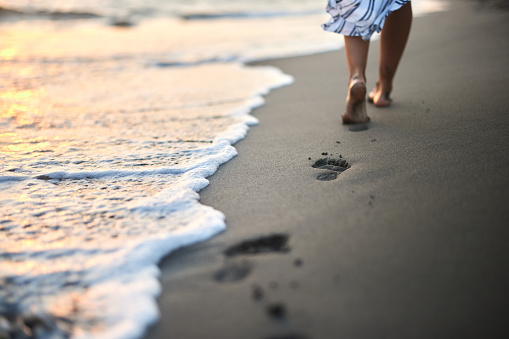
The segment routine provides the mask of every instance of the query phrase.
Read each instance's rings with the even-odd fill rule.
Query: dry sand
[[[396,80],[392,107],[381,110],[368,105],[371,122],[368,130],[353,132],[339,122],[347,87],[344,51],[267,62],[294,76],[296,84],[271,92],[265,105],[253,113],[260,121],[236,147],[240,154],[210,178],[211,185],[200,193],[202,202],[224,212],[229,230],[210,241],[181,250],[162,261],[161,321],[148,333],[147,338],[218,338],[222,339],[267,338],[508,338],[509,234],[509,99],[509,12],[479,6],[477,1],[451,0],[452,10],[415,19],[410,40]],[[324,158],[341,159],[348,161],[344,172],[313,168],[315,161]],[[371,87],[376,79],[378,42],[372,42],[367,76]],[[271,235],[277,235],[224,253],[238,243]],[[340,173],[335,180],[317,181],[319,174]]]

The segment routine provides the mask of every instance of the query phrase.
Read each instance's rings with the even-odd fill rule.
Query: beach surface
[[[222,338],[293,338],[508,338],[509,241],[509,97],[505,89],[509,86],[509,12],[474,1],[450,1],[450,10],[414,19],[411,36],[396,78],[392,107],[383,109],[367,106],[371,121],[367,130],[352,131],[350,126],[343,126],[340,119],[347,87],[347,73],[344,51],[258,63],[276,66],[295,78],[295,84],[273,91],[266,98],[266,104],[252,113],[260,124],[251,128],[246,138],[235,145],[239,155],[221,167],[210,179],[210,185],[200,192],[201,202],[225,213],[228,230],[211,240],[177,251],[161,262],[163,291],[158,302],[162,316],[145,338]],[[379,41],[372,41],[367,74],[369,87],[375,84]]]

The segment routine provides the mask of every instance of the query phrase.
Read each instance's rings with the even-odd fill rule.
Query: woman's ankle
[[[357,74],[350,75],[349,78],[349,85],[351,85],[354,83],[366,83],[366,79],[365,75],[356,73]]]
[[[390,94],[392,90],[392,84],[384,83],[379,80],[375,85],[374,89],[369,93],[368,98],[368,102],[373,103],[377,107],[385,107],[389,106],[392,102],[390,98]]]

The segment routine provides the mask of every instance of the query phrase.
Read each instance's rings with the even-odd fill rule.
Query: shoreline
[[[346,65],[342,51],[256,63],[274,66],[295,78],[295,84],[272,91],[266,98],[266,103],[252,113],[260,122],[236,146],[239,155],[222,166],[210,179],[210,185],[200,192],[201,202],[226,214],[227,231],[210,240],[172,253],[161,263],[163,292],[158,301],[162,316],[144,338],[286,338],[451,337],[476,338],[488,335],[501,337],[509,332],[505,322],[508,275],[506,253],[509,188],[507,170],[509,147],[507,132],[509,99],[500,89],[509,83],[506,67],[507,44],[507,13],[488,9],[476,13],[474,2],[450,1],[452,10],[415,19],[408,46],[398,72],[391,109],[377,109],[367,106],[371,121],[368,130],[353,132],[339,122],[346,91]],[[331,171],[311,167],[319,159],[341,157],[351,165],[334,180],[322,181],[316,178]],[[371,45],[367,74],[370,87],[376,77],[378,40]]]

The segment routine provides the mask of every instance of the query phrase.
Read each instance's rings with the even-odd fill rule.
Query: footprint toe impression
[[[326,172],[322,172],[317,176],[317,180],[324,181],[328,181],[335,180],[339,174],[350,168],[350,165],[341,155],[337,158],[322,158],[314,162],[312,166],[314,168],[322,170],[327,170]]]

